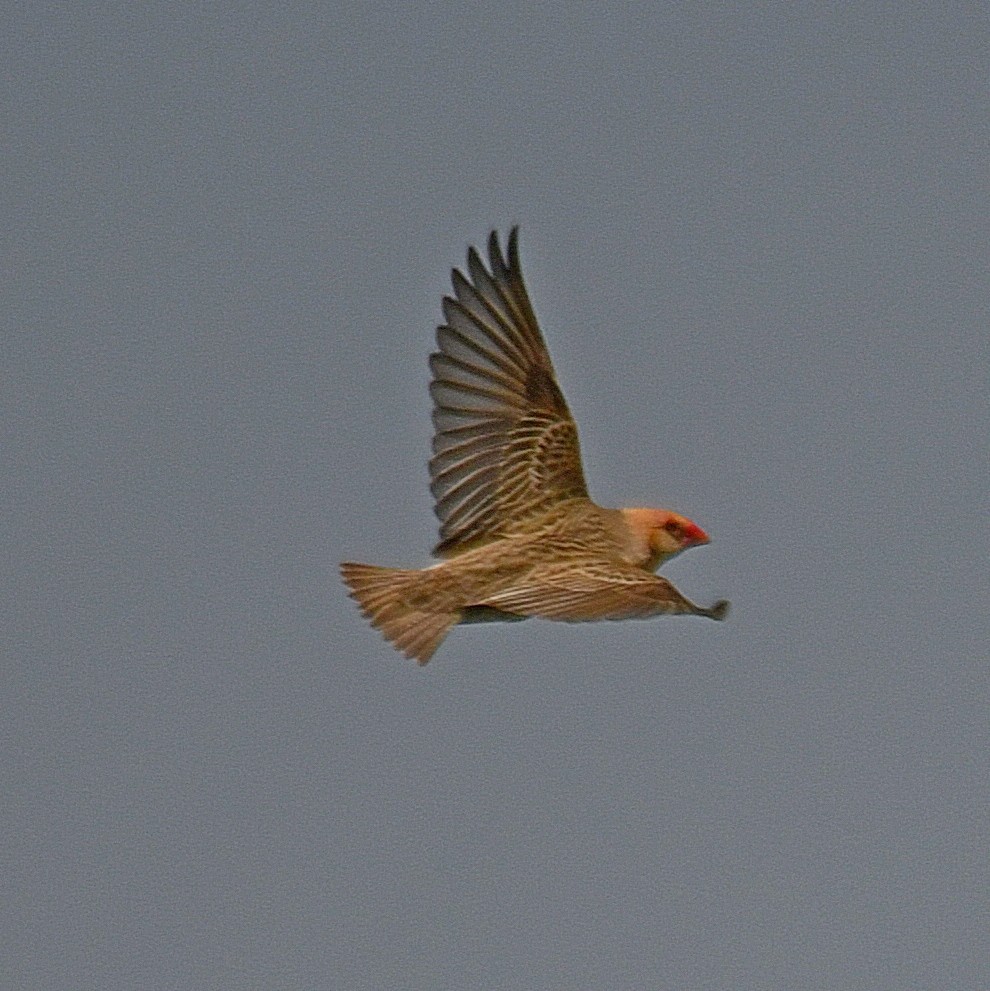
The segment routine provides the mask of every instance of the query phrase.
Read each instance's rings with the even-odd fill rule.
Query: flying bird
[[[668,580],[653,573],[662,564],[688,548],[709,543],[709,537],[699,525],[671,510],[641,508],[607,509],[590,501],[582,468],[577,429],[561,391],[521,273],[517,228],[512,229],[504,255],[496,231],[489,236],[487,267],[473,247],[467,254],[467,276],[455,268],[452,273],[453,295],[443,298],[444,324],[437,329],[438,351],[430,356],[434,433],[429,471],[441,537],[433,553],[442,560],[425,569],[401,569],[346,562],[340,565],[342,577],[365,617],[402,653],[426,665],[453,626],[466,623],[521,620],[530,617],[573,622],[641,618],[667,614],[688,614],[723,620],[730,604],[722,599],[707,609],[688,600]]]

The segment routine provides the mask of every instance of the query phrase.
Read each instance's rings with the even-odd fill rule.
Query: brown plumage
[[[444,324],[436,331],[439,350],[431,356],[434,435],[430,474],[441,539],[434,552],[442,561],[424,570],[404,570],[352,563],[341,564],[342,576],[363,613],[398,649],[425,665],[454,624],[540,617],[568,621],[639,618],[663,614],[693,614],[723,620],[729,605],[723,600],[706,609],[689,601],[667,580],[652,573],[659,565],[687,548],[709,542],[698,525],[667,509],[603,509],[589,499],[583,474],[576,426],[561,392],[521,274],[516,228],[512,230],[504,257],[495,232],[490,235],[488,268],[473,247],[468,254],[468,276],[452,271],[454,297],[443,298]]]

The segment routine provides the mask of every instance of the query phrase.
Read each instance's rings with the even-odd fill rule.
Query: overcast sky
[[[16,989],[748,989],[980,988],[990,986],[988,497],[990,328],[990,24],[978,4],[293,4],[9,5],[0,17],[3,72],[2,323],[3,515],[1,984]],[[664,570],[696,602],[732,599],[727,623],[685,618],[575,626],[540,622],[455,629],[425,669],[401,658],[361,618],[336,576],[340,559],[425,567],[436,535],[426,473],[430,436],[427,360],[451,270],[471,245],[518,222],[528,287],[579,429],[592,496],[605,505],[660,505],[688,514],[713,536]]]

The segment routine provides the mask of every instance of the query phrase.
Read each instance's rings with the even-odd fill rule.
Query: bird
[[[341,577],[364,616],[399,652],[425,666],[454,625],[519,620],[531,617],[570,622],[626,619],[681,614],[724,620],[730,604],[723,599],[706,608],[692,602],[655,570],[681,552],[710,542],[705,530],[684,516],[666,508],[603,508],[590,499],[584,477],[577,428],[561,390],[523,278],[517,227],[512,227],[504,253],[496,230],[489,235],[487,267],[475,247],[468,249],[466,272],[452,269],[453,294],[442,299],[443,322],[436,331],[437,350],[430,357],[434,434],[429,469],[440,538],[432,553],[440,561],[420,570],[346,562],[340,565]]]

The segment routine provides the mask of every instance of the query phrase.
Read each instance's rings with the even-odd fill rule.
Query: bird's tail
[[[427,612],[409,603],[409,595],[420,581],[422,572],[346,562],[340,565],[341,574],[351,596],[357,603],[364,616],[399,650],[422,665],[427,663],[439,646],[451,627],[459,621],[460,613]]]

